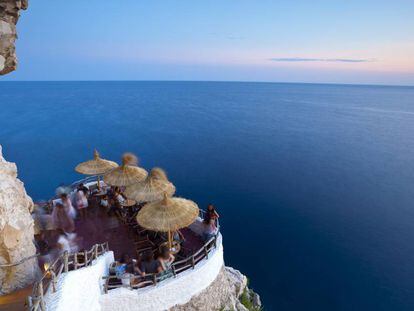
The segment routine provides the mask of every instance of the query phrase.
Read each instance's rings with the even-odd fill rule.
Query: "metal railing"
[[[90,266],[94,260],[98,258],[101,255],[109,250],[108,242],[100,244],[96,244],[88,251],[73,253],[69,253],[66,251],[62,254],[48,267],[43,275],[33,286],[32,295],[28,297],[27,305],[29,310],[34,311],[40,310],[45,311],[46,307],[44,297],[49,290],[55,292],[59,276],[64,273],[84,267]]]
[[[74,189],[80,184],[83,183],[88,183],[93,181],[97,181],[98,175],[92,175],[87,177],[86,177],[76,181],[71,184],[70,185],[71,188]]]
[[[144,276],[130,274],[126,276],[118,276],[114,275],[102,277],[105,281],[104,286],[104,292],[108,293],[109,290],[117,288],[126,287],[132,289],[137,289],[152,285],[156,285],[160,282],[170,278],[175,277],[180,273],[187,270],[195,268],[196,264],[204,259],[208,259],[212,249],[217,248],[217,242],[218,234],[217,234],[209,240],[198,250],[191,255],[184,259],[177,261],[172,264],[170,269],[165,272],[156,274],[155,273],[147,274]],[[127,282],[122,283],[122,280],[127,280]]]

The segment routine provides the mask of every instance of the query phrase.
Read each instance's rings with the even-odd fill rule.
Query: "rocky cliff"
[[[215,310],[254,311],[258,311],[262,309],[259,295],[258,295],[248,288],[247,279],[241,272],[230,267],[223,267],[214,282],[198,295],[193,297],[188,303],[171,308],[170,311],[211,311]]]
[[[8,162],[3,158],[1,144],[0,146],[0,295],[12,292],[16,289],[21,288],[33,282],[38,272],[37,258],[35,258],[25,261],[21,264],[10,267],[6,265],[16,263],[27,257],[33,256],[36,252],[33,242],[33,236],[34,232],[33,223],[31,212],[33,205],[32,199],[27,195],[23,184],[17,177],[17,169],[15,164]]]
[[[28,0],[0,0],[0,75],[3,75],[15,70],[17,66],[17,61],[15,51],[15,41],[17,37],[16,26],[18,19],[20,15],[20,10],[25,10],[28,5]]]

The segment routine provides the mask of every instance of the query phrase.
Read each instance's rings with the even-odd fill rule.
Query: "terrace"
[[[97,177],[93,176],[77,182],[71,185],[73,191],[81,182],[89,188],[92,194],[89,199],[88,215],[86,219],[79,219],[75,221],[77,240],[80,251],[71,254],[67,252],[62,253],[51,263],[44,265],[45,271],[43,276],[33,287],[33,292],[27,301],[31,310],[46,310],[55,308],[48,306],[56,300],[56,294],[62,290],[62,276],[72,272],[81,270],[86,271],[104,257],[111,253],[105,264],[104,272],[99,277],[99,291],[101,295],[115,293],[126,288],[145,293],[152,288],[160,288],[164,283],[169,284],[185,276],[187,279],[190,271],[196,272],[198,266],[202,265],[213,256],[217,249],[221,247],[221,237],[219,233],[207,241],[202,238],[202,227],[203,211],[200,210],[200,215],[191,225],[180,230],[185,239],[179,243],[174,241],[175,255],[175,260],[171,266],[168,276],[157,274],[148,274],[144,277],[138,274],[128,274],[121,276],[115,274],[114,267],[124,254],[128,254],[139,262],[144,252],[152,252],[156,255],[162,245],[166,244],[168,240],[167,234],[148,230],[140,226],[135,219],[142,206],[136,205],[126,207],[124,212],[111,215],[98,204],[98,196],[93,194],[97,188]],[[48,243],[52,248],[57,247],[57,236],[52,234],[47,237]],[[222,253],[219,261],[222,267]],[[52,201],[47,208],[51,209]],[[208,278],[204,281],[209,282]]]

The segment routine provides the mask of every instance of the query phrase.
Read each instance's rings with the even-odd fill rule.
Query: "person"
[[[152,251],[147,251],[142,255],[142,260],[139,265],[139,269],[141,276],[145,277],[148,274],[161,272],[162,270],[158,261],[154,260],[154,256]]]
[[[125,265],[125,272],[133,274],[136,270],[136,260],[131,257],[128,253],[124,253],[121,257],[120,262],[121,263]]]
[[[88,199],[87,198],[87,190],[85,190],[85,188],[88,189],[82,184],[80,184],[77,189],[76,196],[76,201],[77,207],[80,213],[82,219],[85,219],[87,216]]]
[[[160,251],[160,253],[157,259],[159,265],[157,270],[158,274],[158,280],[163,280],[172,276],[172,272],[171,267],[176,257],[172,254],[167,246],[163,246]]]
[[[60,229],[58,230],[59,234],[59,237],[57,241],[57,243],[60,253],[62,253],[66,251],[69,253],[74,253],[79,251],[79,248],[77,242],[76,234],[75,233],[71,233],[63,232],[65,231]]]
[[[172,254],[167,246],[163,246],[160,251],[160,253],[157,259],[159,263],[159,271],[158,272],[166,271],[170,269],[173,262],[174,262],[175,258],[176,257]]]
[[[210,203],[207,208],[206,216],[205,217],[210,219],[214,219],[216,221],[219,217],[219,215],[216,210],[214,206]]]
[[[117,216],[122,218],[125,214],[125,211],[122,205],[125,201],[126,200],[124,196],[119,188],[115,188],[113,196],[113,205],[111,208],[110,213],[114,212]]]
[[[217,231],[217,228],[215,224],[215,220],[212,218],[208,218],[206,217],[203,221],[203,238],[205,242],[206,242],[216,235]]]
[[[39,234],[34,236],[34,243],[36,247],[37,252],[39,255],[38,260],[39,266],[44,267],[48,267],[49,264],[52,260],[51,248],[46,240],[44,232],[42,232]]]
[[[115,190],[118,188],[114,186],[112,186],[108,189],[107,194],[109,197],[109,199],[113,199],[114,197]]]
[[[100,207],[105,208],[107,211],[109,207],[109,200],[108,195],[104,195],[104,197],[103,195],[100,201]]]
[[[87,187],[82,183],[80,183],[77,188],[79,191],[79,189],[83,191],[86,197],[90,196],[89,195],[89,188]]]
[[[54,224],[54,228],[63,230],[66,233],[70,233],[74,231],[75,227],[73,219],[68,215],[62,203],[58,202],[56,204],[52,213],[52,219]]]
[[[68,195],[67,193],[62,193],[60,196],[62,203],[67,214],[73,219],[77,218],[76,217],[76,211],[72,204],[71,200]]]
[[[119,189],[116,189],[114,193],[114,199],[116,204],[120,206],[125,202],[125,198]]]
[[[43,232],[42,232],[39,234],[34,236],[34,243],[38,253],[41,255],[39,256],[44,256],[48,254],[50,250],[49,244],[48,243],[45,238],[45,236]]]

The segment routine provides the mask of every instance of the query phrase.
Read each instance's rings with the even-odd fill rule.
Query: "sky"
[[[0,80],[197,80],[220,81],[258,81],[414,85],[414,0],[392,0],[360,1],[348,0],[282,0],[203,0],[154,0],[150,1],[134,0],[97,0],[45,1],[29,1],[29,9],[22,13],[18,25],[17,53],[19,60],[18,70]]]

